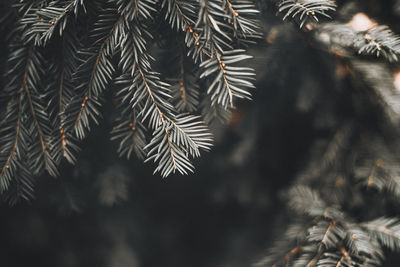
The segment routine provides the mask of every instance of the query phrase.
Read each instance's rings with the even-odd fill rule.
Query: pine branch
[[[73,16],[77,16],[78,14],[79,6],[85,8],[83,0],[65,0],[63,1],[52,1],[46,6],[42,8],[38,9],[34,16],[28,19],[24,19],[22,22],[30,25],[30,26],[26,34],[29,35],[34,35],[35,45],[46,45],[52,37],[54,33],[58,29],[59,36],[62,36],[72,15]]]
[[[304,251],[308,251],[309,247],[305,246],[306,236],[308,234],[307,229],[307,225],[302,224],[297,222],[298,223],[292,223],[288,226],[283,235],[279,234],[278,236],[279,238],[275,241],[273,246],[269,250],[267,256],[260,261],[255,264],[255,266],[284,266],[292,264]],[[310,246],[315,247],[315,243]]]
[[[101,107],[101,97],[107,88],[115,70],[111,58],[116,49],[118,41],[116,37],[121,20],[115,17],[115,9],[105,9],[92,30],[91,35],[94,40],[94,46],[80,52],[82,64],[79,66],[74,78],[75,82],[78,83],[76,88],[77,94],[67,108],[66,114],[68,114],[67,123],[76,134],[79,139],[83,139],[90,130],[90,120],[93,120],[97,125],[100,114],[99,108]]]
[[[175,117],[173,113],[173,108],[166,98],[170,98],[166,84],[160,81],[156,73],[147,73],[138,66],[136,66],[137,72],[132,85],[122,90],[127,92],[132,91],[132,87],[137,87],[135,93],[130,97],[124,97],[124,99],[131,99],[132,104],[132,108],[140,107],[141,112],[138,115],[142,121],[148,120],[149,127],[153,130],[153,137],[150,142],[144,149],[149,150],[146,161],[152,160],[160,163],[155,171],[160,171],[164,177],[177,170],[183,174],[187,174],[188,171],[192,171],[193,167],[188,158],[188,153],[192,156],[199,156],[199,149],[209,150],[211,139],[206,127],[197,122],[198,117],[189,116]]]
[[[293,266],[296,267],[302,267],[306,266],[307,267],[312,267],[309,265],[315,264],[319,257],[321,252],[318,253],[318,249],[317,246],[311,245],[304,247],[301,254],[293,263]]]
[[[317,242],[320,246],[326,248],[324,249],[336,248],[339,244],[345,238],[346,234],[343,228],[334,221],[332,221],[329,223],[325,221],[321,221],[316,225],[309,229],[309,235],[307,238],[309,242]]]
[[[250,98],[250,94],[246,89],[255,87],[250,81],[254,78],[254,71],[249,68],[242,68],[229,65],[252,57],[244,55],[245,50],[234,49],[230,43],[233,38],[226,33],[222,29],[231,28],[231,23],[235,21],[226,22],[226,6],[220,4],[213,1],[201,1],[199,14],[195,25],[192,25],[192,20],[190,15],[186,15],[185,11],[189,8],[183,5],[179,5],[179,1],[171,1],[168,4],[168,14],[169,22],[174,26],[186,32],[185,43],[191,48],[190,52],[195,62],[200,61],[200,65],[203,69],[200,79],[212,75],[213,81],[208,88],[207,93],[211,95],[212,105],[220,104],[225,108],[233,106],[233,97]],[[255,34],[257,31],[257,24],[253,21],[247,21],[244,19],[239,21],[244,24],[249,22],[252,28],[251,32],[248,28],[243,29],[242,34]],[[244,6],[238,4],[241,13],[255,13],[251,6],[243,10]],[[239,13],[235,10],[234,16],[236,23],[239,23],[238,17]],[[230,1],[228,5],[232,12],[233,4]],[[186,14],[191,14],[188,10]],[[206,60],[204,54],[208,57]]]
[[[22,163],[18,163],[18,166],[12,182],[10,185],[10,187],[4,195],[1,197],[12,206],[16,205],[18,203],[22,200],[29,202],[34,199],[34,178],[32,175],[30,170]]]
[[[378,57],[382,56],[391,62],[395,62],[399,61],[400,49],[400,37],[396,35],[391,31],[389,27],[385,26],[378,26],[364,33],[363,38],[355,42],[355,45],[358,49],[358,54],[375,55]]]
[[[193,0],[189,1],[171,0],[163,0],[162,5],[163,9],[167,5],[167,12],[166,19],[173,29],[174,28],[179,31],[184,31],[188,36],[185,37],[185,41],[189,48],[193,44],[193,40],[196,41],[197,36],[193,29],[193,25],[195,24],[195,20],[196,10],[198,10],[198,2]],[[190,44],[188,43],[190,38]]]
[[[50,131],[50,129],[47,123],[49,123],[49,118],[45,112],[45,108],[41,104],[39,99],[35,99],[35,96],[31,94],[31,90],[27,82],[28,70],[25,71],[23,82],[23,90],[25,90],[29,106],[30,111],[32,116],[34,128],[36,129],[33,133],[39,140],[41,151],[40,150],[32,150],[32,153],[38,155],[40,151],[43,157],[43,163],[35,160],[38,165],[34,164],[32,167],[35,174],[41,173],[41,166],[44,162],[44,167],[49,173],[51,175],[55,177],[58,173],[55,163],[49,151],[50,146],[48,142],[48,138],[45,133]],[[31,50],[27,53],[29,53],[28,58],[32,56],[33,51]],[[31,62],[27,61],[27,68],[30,63]]]
[[[219,104],[226,108],[233,106],[233,97],[250,99],[251,94],[243,88],[255,88],[251,81],[253,80],[255,75],[253,69],[245,67],[235,67],[230,65],[252,57],[241,53],[245,51],[237,49],[237,50],[226,51],[222,54],[215,51],[215,60],[213,57],[201,63],[200,66],[204,69],[200,77],[201,78],[210,76],[214,78],[213,82],[209,85],[207,92],[211,97],[212,105]]]
[[[233,26],[234,36],[240,40],[244,39],[248,41],[252,39],[257,39],[261,37],[260,33],[260,29],[258,21],[257,16],[259,12],[256,8],[254,2],[251,0],[223,0],[223,7],[225,11],[228,16],[227,22]]]
[[[153,160],[154,162],[158,162],[158,166],[154,172],[160,171],[161,175],[165,177],[172,173],[179,172],[186,175],[188,171],[193,172],[194,167],[190,161],[188,155],[195,157],[200,155],[199,149],[209,150],[211,146],[212,138],[205,125],[198,121],[198,117],[187,115],[183,115],[172,119],[165,116],[165,120],[163,120],[163,125],[155,130],[152,139],[145,149],[149,149],[147,161]]]
[[[213,0],[195,1],[165,0],[161,2],[154,0],[139,0],[135,1],[113,0],[91,2],[80,0],[28,0],[4,6],[11,10],[12,30],[6,40],[11,46],[6,78],[10,82],[3,90],[0,102],[8,104],[0,108],[0,191],[4,192],[11,186],[16,186],[18,194],[28,199],[32,197],[34,176],[42,174],[44,169],[53,176],[57,175],[57,167],[64,157],[73,164],[76,160],[75,154],[79,149],[78,140],[85,138],[93,122],[98,123],[104,96],[116,72],[121,75],[116,81],[124,86],[117,91],[119,116],[112,132],[112,140],[119,140],[118,153],[130,157],[132,152],[158,164],[157,169],[164,177],[174,172],[187,173],[193,171],[192,159],[211,148],[213,139],[202,118],[184,113],[197,111],[201,97],[207,121],[213,116],[226,119],[236,98],[250,98],[249,88],[253,88],[254,69],[235,65],[251,57],[239,48],[259,36],[258,13],[252,0]],[[168,27],[185,33],[185,39],[181,42],[190,50],[187,59],[182,54],[178,63],[179,69],[172,75],[173,87],[163,81],[163,75],[153,70],[152,64],[154,60],[150,53],[152,44],[159,40],[153,38],[153,33],[159,33],[153,22],[159,22],[161,14],[168,22]],[[199,75],[209,87],[206,94],[201,92]],[[153,132],[149,144],[146,140],[146,132]],[[44,50],[46,57],[40,56]],[[89,26],[79,25],[88,22]]]
[[[8,189],[8,187],[16,172],[18,162],[19,162],[21,150],[19,149],[20,143],[21,134],[22,102],[22,96],[20,95],[10,100],[6,110],[1,124],[0,133],[2,137],[0,143],[0,164],[1,168],[0,179],[0,191],[3,192]]]
[[[196,116],[188,115],[179,115],[174,118],[174,120],[167,118],[170,122],[173,127],[173,130],[171,134],[171,140],[179,146],[185,147],[191,156],[198,157],[200,156],[200,149],[207,151],[211,149],[213,138],[212,140],[212,135],[208,132],[208,128],[201,122],[200,117]]]
[[[398,158],[391,148],[391,144],[387,144],[383,138],[379,137],[370,137],[369,146],[362,144],[357,154],[356,163],[353,168],[355,176],[364,186],[371,189],[374,188],[379,192],[385,194],[389,193],[392,197],[399,198],[400,196],[400,182],[399,177],[400,173],[400,169],[398,165]]]
[[[156,163],[158,160],[158,165],[154,172],[159,171],[164,178],[177,170],[182,174],[188,174],[188,171],[192,171],[194,167],[183,150],[171,141],[170,133],[166,125],[158,128],[153,132],[153,137],[149,144],[144,149],[149,149],[148,156],[145,162],[152,160]]]
[[[154,81],[149,82],[148,78],[157,78],[154,75],[146,76],[142,70],[140,70],[138,66],[138,72],[141,79],[141,83],[138,88],[137,92],[143,91],[140,97],[132,97],[137,101],[133,104],[133,108],[142,101],[145,100],[144,107],[139,115],[145,120],[149,117],[149,125],[154,130],[152,139],[148,145],[144,148],[145,150],[149,149],[146,161],[154,159],[154,162],[159,161],[159,164],[155,171],[160,171],[162,176],[165,177],[177,170],[182,174],[187,174],[187,170],[193,169],[193,165],[189,161],[188,157],[184,153],[181,148],[172,142],[170,127],[171,119],[164,115],[166,113],[171,113],[172,107],[167,101],[163,99],[163,96],[169,97],[169,95],[161,90],[168,91],[164,84],[157,79],[158,83]],[[153,90],[150,86],[151,83],[154,87],[160,91]],[[165,111],[161,109],[163,105]]]
[[[157,11],[155,7],[158,1],[152,0],[138,0],[134,1],[116,0],[111,0],[111,2],[114,2],[118,8],[118,13],[124,18],[126,22],[132,22],[138,18],[149,19],[152,17],[151,13]]]
[[[344,255],[337,253],[332,253],[326,252],[325,254],[324,252],[322,259],[319,260],[317,266],[322,267],[347,267],[356,266],[356,262],[351,260],[351,258],[347,257]]]
[[[168,93],[158,90],[168,90],[162,82],[155,80],[147,80],[156,77],[152,75],[145,75],[143,71],[138,68],[138,71],[142,80],[137,92],[142,91],[141,97],[133,97],[133,99],[137,99],[133,106],[140,105],[140,101],[145,101],[142,111],[139,115],[143,121],[148,118],[150,127],[154,130],[152,139],[148,145],[144,148],[149,150],[147,157],[146,162],[152,160],[159,163],[155,171],[160,171],[162,176],[165,177],[176,170],[183,174],[187,174],[188,171],[192,171],[194,167],[190,162],[188,157],[188,153],[192,156],[198,156],[200,148],[208,150],[210,146],[211,138],[207,128],[196,121],[196,117],[191,116],[173,117],[172,106],[162,97],[169,97]],[[150,84],[156,87],[151,88]]]
[[[360,225],[352,224],[347,224],[346,229],[347,235],[345,241],[350,253],[356,256],[363,256],[368,258],[363,260],[373,262],[376,262],[378,266],[380,262],[383,257],[383,252],[380,246],[375,240],[371,238],[368,232],[363,229]]]
[[[220,104],[216,104],[212,105],[212,101],[210,96],[206,96],[205,98],[204,96],[200,105],[203,119],[208,124],[210,124],[216,121],[219,123],[225,124],[229,122],[229,121],[232,116],[232,112],[230,108],[226,109],[221,105]]]
[[[4,124],[5,126],[0,132],[5,135],[0,144],[1,158],[1,175],[0,177],[1,191],[5,191],[14,180],[14,176],[20,175],[27,177],[27,173],[40,174],[44,169],[53,176],[56,176],[58,172],[51,152],[50,135],[50,124],[48,115],[38,88],[38,84],[41,77],[41,71],[42,67],[40,63],[42,59],[39,52],[33,47],[26,48],[22,47],[18,40],[14,40],[9,60],[9,64],[13,66],[8,73],[10,80],[5,91],[11,98],[4,114],[5,118]]]
[[[118,93],[121,98],[122,103],[129,103],[133,110],[141,110],[137,115],[141,122],[148,121],[149,128],[153,130],[153,137],[149,144],[143,149],[149,149],[146,161],[154,160],[158,165],[156,171],[160,171],[164,177],[177,170],[184,175],[194,167],[190,162],[187,153],[198,156],[199,152],[199,148],[207,148],[209,145],[204,143],[203,133],[206,129],[200,128],[199,125],[191,121],[192,125],[178,124],[188,122],[180,118],[175,121],[174,109],[169,100],[171,98],[170,94],[169,85],[161,81],[158,73],[151,71],[151,57],[146,51],[146,41],[144,37],[144,33],[151,38],[142,22],[133,16],[132,22],[135,27],[124,25],[123,29],[124,33],[124,37],[121,41],[122,45],[121,56],[119,65],[124,73],[118,82],[127,84]],[[173,126],[179,134],[169,131]],[[191,125],[192,128],[182,129]],[[139,34],[134,34],[133,30]],[[144,19],[147,16],[142,15]]]
[[[378,241],[386,247],[394,251],[399,251],[400,247],[400,221],[396,218],[387,218],[384,217],[368,222],[363,225],[369,232],[373,237],[377,238]]]
[[[136,156],[140,159],[144,159],[146,155],[146,151],[144,149],[147,143],[146,140],[146,127],[142,123],[137,117],[138,112],[135,108],[133,111],[129,108],[129,109],[121,111],[121,115],[116,119],[116,124],[111,132],[111,140],[119,140],[118,152],[120,156],[125,156],[128,160],[131,156],[132,152],[135,152]]]
[[[343,218],[343,213],[335,207],[329,206],[322,200],[317,192],[308,187],[304,186],[298,186],[290,189],[289,194],[290,198],[289,206],[300,214],[304,214],[308,215],[312,217],[321,217],[325,219],[330,219],[334,221],[341,221]]]
[[[53,138],[54,156],[55,160],[59,164],[64,157],[72,164],[76,162],[75,154],[80,150],[77,144],[77,140],[73,132],[68,130],[68,125],[66,125],[67,117],[65,111],[75,96],[75,89],[72,81],[77,62],[76,53],[79,43],[75,34],[72,29],[67,29],[61,40],[62,51],[62,55],[54,59],[54,63],[49,68],[49,72],[54,74],[55,79],[50,82],[51,93],[50,106],[51,107],[49,114],[51,114],[52,126],[54,130],[52,134]]]
[[[335,1],[331,0],[284,0],[279,3],[279,12],[285,12],[283,19],[284,21],[289,17],[298,19],[301,28],[311,19],[319,23],[319,16],[330,18],[329,12],[336,10],[336,5]]]
[[[119,93],[124,101],[131,103],[131,109],[141,110],[137,115],[141,122],[148,121],[149,128],[153,130],[153,137],[150,143],[143,149],[148,151],[146,162],[152,160],[159,163],[156,171],[160,171],[164,177],[177,170],[183,174],[187,174],[188,171],[192,171],[193,167],[189,160],[187,153],[193,156],[198,156],[200,149],[208,149],[210,145],[211,139],[206,127],[197,122],[197,118],[191,116],[179,117],[175,117],[173,113],[173,106],[166,100],[169,98],[167,85],[160,80],[157,73],[152,72],[148,73],[137,65],[134,79],[131,81],[129,75],[122,76],[117,83],[127,84]]]
[[[57,175],[56,167],[50,151],[51,146],[49,138],[50,130],[50,121],[44,105],[42,97],[37,87],[39,82],[42,68],[41,63],[43,59],[38,51],[35,48],[31,47],[26,49],[18,50],[18,56],[25,58],[20,61],[25,66],[19,70],[23,71],[20,83],[11,86],[14,90],[23,95],[27,108],[24,112],[28,112],[28,117],[22,121],[26,125],[26,129],[30,132],[30,139],[34,143],[30,146],[38,145],[37,149],[32,148],[32,153],[36,154],[39,158],[43,157],[43,161],[38,160],[36,157],[32,163],[33,172],[37,173],[41,172],[41,167],[43,163],[45,169],[53,176]],[[25,103],[20,106],[25,107]],[[17,65],[16,67],[23,67]]]
[[[170,88],[172,97],[172,101],[175,107],[178,112],[194,112],[198,109],[200,94],[199,92],[200,88],[199,83],[199,79],[197,75],[197,70],[192,64],[188,65],[195,70],[190,71],[184,70],[188,68],[185,63],[185,56],[181,52],[178,57],[180,58],[175,60],[179,62],[179,69],[174,69],[175,73],[179,73],[178,78],[168,80],[173,84]]]

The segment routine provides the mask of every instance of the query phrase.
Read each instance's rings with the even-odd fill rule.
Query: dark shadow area
[[[175,267],[192,266],[250,266],[266,254],[266,250],[283,230],[291,216],[285,212],[285,193],[313,155],[311,149],[315,141],[332,135],[336,122],[355,117],[360,119],[360,125],[370,124],[357,112],[352,100],[354,96],[353,84],[346,78],[337,78],[337,58],[310,44],[308,37],[290,24],[283,24],[275,14],[273,5],[269,1],[263,19],[265,38],[250,49],[255,58],[251,61],[257,72],[257,79],[252,101],[240,101],[229,125],[217,125],[213,127],[215,145],[211,152],[202,154],[201,158],[195,161],[196,172],[188,176],[173,175],[165,179],[153,174],[154,166],[135,158],[128,160],[119,158],[116,152],[117,143],[109,141],[113,118],[110,105],[103,108],[104,123],[93,128],[88,138],[84,141],[76,166],[64,165],[59,178],[40,177],[36,185],[36,199],[30,203],[20,203],[12,207],[2,202],[0,208],[0,235],[2,239],[0,246],[1,266],[50,266],[65,267],[96,266],[100,267],[151,266]],[[398,255],[387,258],[388,266],[397,266]],[[274,30],[278,32],[273,40],[268,38]],[[329,117],[328,111],[334,110],[335,118]],[[378,14],[384,17],[384,10]]]

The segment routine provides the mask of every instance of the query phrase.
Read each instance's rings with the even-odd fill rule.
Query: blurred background
[[[12,207],[5,203],[0,204],[0,256],[3,266],[55,266],[60,267],[97,266],[102,267],[147,266],[249,266],[262,258],[290,216],[285,209],[284,193],[311,158],[313,144],[335,132],[339,121],[354,114],[354,100],[349,92],[355,89],[348,76],[348,72],[334,56],[323,51],[318,44],[313,43],[292,23],[284,23],[276,15],[275,1],[261,2],[264,38],[250,49],[254,59],[248,62],[257,70],[257,88],[253,93],[253,101],[239,102],[228,125],[215,124],[211,127],[215,137],[215,147],[195,162],[196,172],[188,176],[172,176],[165,179],[152,174],[154,167],[137,159],[126,160],[119,158],[116,152],[117,143],[109,141],[113,118],[107,110],[112,107],[104,107],[104,122],[92,130],[88,139],[84,141],[76,166],[64,165],[59,179],[44,176],[39,178],[36,187],[36,199],[30,203],[21,203]],[[359,12],[365,12],[381,23],[390,25],[395,32],[400,32],[400,5],[395,1],[338,1],[339,6],[344,5],[350,9],[348,2],[354,3]],[[351,19],[338,16],[337,20]]]

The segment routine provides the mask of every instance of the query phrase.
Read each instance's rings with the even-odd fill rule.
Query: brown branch
[[[64,132],[65,131],[63,127],[63,120],[62,115],[61,115],[64,109],[64,107],[62,103],[63,94],[64,86],[64,68],[62,68],[60,77],[59,94],[59,112],[60,128],[61,140],[62,138],[61,147],[63,153],[62,153],[65,158],[66,154],[66,146],[67,144],[65,140],[66,136]]]
[[[345,256],[342,256],[338,262],[336,266],[336,267],[340,267],[341,266],[343,261],[345,260]]]
[[[190,24],[187,20],[184,14],[178,4],[175,0],[173,0],[176,7],[182,19],[183,23],[182,28],[186,25],[187,28],[183,30],[186,32],[188,28],[189,30],[189,32],[193,34],[192,35],[196,42],[196,37],[200,36],[193,30],[193,29],[190,25]]]
[[[47,164],[47,160],[46,147],[44,139],[44,134],[39,123],[37,118],[35,109],[34,108],[32,98],[27,81],[28,71],[28,67],[29,63],[31,60],[32,52],[33,54],[32,48],[29,48],[28,57],[26,64],[24,76],[23,81],[23,88],[25,91],[27,95],[28,100],[31,112],[34,122],[34,124],[38,132],[40,142],[43,154],[46,169],[48,168]]]
[[[169,146],[169,151],[172,159],[173,165],[174,170],[177,170],[177,166],[175,157],[172,145],[172,142],[170,138],[170,132],[166,127],[165,128],[166,124],[165,118],[166,119],[171,122],[173,121],[167,117],[162,113],[155,100],[152,92],[150,87],[144,74],[140,69],[140,68],[137,63],[137,69],[141,76],[143,81],[145,84],[146,89],[152,101],[155,108],[159,115],[162,122],[163,128],[165,132],[167,135],[167,139]]]
[[[181,80],[179,81],[180,85],[180,89],[182,92],[182,93],[181,97],[184,102],[184,105],[186,108],[187,104],[187,100],[186,95],[187,97],[187,92],[185,86],[185,79],[184,62],[184,57],[182,53],[181,54],[180,60],[181,72]]]
[[[90,88],[91,88],[93,83],[95,72],[97,71],[99,62],[104,52],[105,54],[104,47],[108,42],[110,39],[112,34],[115,30],[118,25],[121,21],[121,16],[120,16],[113,26],[112,28],[102,43],[98,51],[95,63],[91,72],[88,86],[89,90],[84,94],[84,98],[81,104],[81,108],[79,112],[74,124],[73,129],[77,129],[76,128],[81,118],[83,112],[86,105],[87,100],[91,97],[91,92]]]
[[[18,118],[16,123],[15,132],[15,138],[13,144],[13,146],[7,158],[6,162],[1,171],[0,176],[1,178],[5,173],[8,168],[9,170],[9,166],[11,158],[16,151],[18,144],[18,138],[20,130],[21,117],[22,113],[22,105],[21,100],[22,98],[19,94],[18,111]]]
[[[214,51],[216,55],[216,60],[218,61],[219,67],[219,68],[222,72],[224,80],[225,85],[227,90],[228,90],[230,105],[233,105],[233,98],[234,94],[233,94],[228,81],[226,77],[226,72],[225,68],[226,64],[222,62],[221,53],[217,53],[217,52],[215,49]]]
[[[233,8],[233,5],[230,0],[225,0],[227,2],[229,7],[230,8],[232,13],[235,17],[234,18],[239,16],[238,12]],[[220,0],[223,2],[224,0]]]
[[[323,243],[323,245],[326,241],[327,236],[332,229],[332,228],[336,226],[336,222],[332,221],[326,231],[322,240],[321,239],[321,243]]]
[[[302,246],[298,246],[294,248],[289,251],[279,262],[279,264],[283,264],[287,262],[294,256],[300,252],[303,248]],[[275,266],[277,265],[272,265]]]
[[[317,262],[321,256],[323,252],[323,251],[324,250],[320,249],[313,259],[306,265],[306,267],[310,267],[315,266]]]

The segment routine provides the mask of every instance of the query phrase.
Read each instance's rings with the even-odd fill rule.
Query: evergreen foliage
[[[292,224],[271,249],[269,255],[255,265],[260,266],[334,266],[382,266],[385,259],[385,253],[388,249],[397,253],[400,243],[400,224],[398,216],[388,217],[384,210],[389,203],[396,203],[399,194],[397,142],[391,145],[386,140],[392,138],[393,134],[398,134],[397,105],[393,80],[393,71],[388,66],[399,63],[399,37],[386,26],[380,25],[360,13],[354,14],[353,20],[346,23],[334,22],[326,22],[318,26],[309,20],[308,16],[318,21],[313,15],[329,16],[326,11],[334,11],[336,6],[332,1],[317,1],[283,1],[279,4],[281,12],[285,12],[284,19],[291,17],[298,22],[309,40],[338,57],[351,72],[351,79],[356,80],[353,85],[360,88],[355,97],[361,99],[352,116],[346,119],[340,118],[337,124],[337,129],[325,143],[314,148],[310,161],[310,165],[303,170],[292,188],[285,197],[290,209],[289,213],[293,220]],[[377,107],[382,111],[384,123],[373,124],[375,128],[371,129],[371,122],[365,123],[365,107],[369,105]],[[372,94],[374,96],[367,100],[358,94]],[[381,58],[387,62],[377,61],[376,58]],[[315,8],[314,13],[310,10],[306,7]],[[302,27],[308,23],[308,27]]]
[[[111,97],[118,113],[111,139],[120,141],[118,152],[128,158],[134,153],[140,158],[156,162],[156,169],[164,177],[176,172],[186,174],[194,169],[192,158],[200,156],[200,150],[207,151],[212,147],[213,138],[204,121],[211,122],[213,117],[221,117],[226,121],[236,98],[250,98],[255,72],[241,62],[252,57],[245,52],[245,46],[260,37],[260,32],[257,19],[258,12],[252,0],[236,1],[207,0],[202,1],[154,0],[131,1],[127,0],[69,0],[33,1],[6,1],[0,11],[9,25],[4,31],[7,37],[8,52],[7,69],[4,76],[8,83],[1,89],[1,126],[0,191],[4,193],[14,186],[18,196],[29,200],[33,195],[34,177],[46,172],[53,176],[58,176],[58,167],[64,158],[71,163],[76,162],[80,142],[86,138],[94,124],[100,124],[102,107]],[[164,61],[166,57],[174,67],[175,73],[155,72],[155,62]],[[173,51],[161,44],[172,42],[181,49],[176,57],[159,51]],[[173,78],[168,78],[171,85],[166,82],[166,74]],[[152,53],[161,55],[153,58]]]
[[[288,19],[286,18],[290,17],[300,23],[300,28],[302,28],[305,24],[311,20],[318,22],[319,21],[318,17],[320,16],[330,18],[332,17],[329,14],[329,13],[336,10],[336,5],[335,1],[331,0],[286,0],[279,2],[279,12],[285,13],[283,20]]]
[[[268,253],[256,266],[304,266],[308,267],[383,266],[389,252],[400,252],[400,220],[397,207],[400,196],[399,139],[400,106],[399,101],[400,79],[394,82],[392,77],[399,76],[400,37],[387,26],[370,19],[349,2],[328,0],[288,0],[274,1],[232,0],[30,0],[23,1],[10,0],[0,3],[0,32],[5,39],[7,62],[0,62],[2,74],[0,92],[0,192],[6,202],[15,205],[21,198],[28,201],[34,198],[35,179],[44,173],[57,178],[64,160],[72,164],[77,162],[81,145],[95,126],[103,121],[103,108],[108,105],[114,109],[110,139],[116,142],[118,154],[129,159],[134,156],[156,166],[154,172],[166,177],[174,173],[189,174],[195,170],[193,160],[212,148],[214,138],[208,127],[216,120],[228,122],[238,99],[250,99],[255,86],[255,71],[249,61],[252,57],[247,51],[249,44],[257,44],[263,37],[259,14],[264,5],[274,9],[287,23],[281,25],[293,26],[321,63],[328,58],[337,62],[336,76],[346,76],[349,90],[343,101],[352,108],[341,112],[323,102],[315,128],[328,132],[327,137],[316,140],[304,160],[300,173],[283,195],[287,208],[288,224]],[[108,207],[128,198],[126,177],[115,166],[99,177],[99,201]],[[80,211],[81,205],[67,187],[64,192],[67,210]],[[272,25],[265,42],[273,43],[276,34]]]

